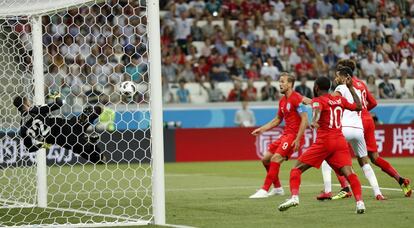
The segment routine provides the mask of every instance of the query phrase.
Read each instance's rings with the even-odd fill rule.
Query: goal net
[[[60,1],[44,0],[5,0],[0,2],[0,226],[61,226],[66,227],[128,225],[161,224],[165,223],[162,136],[162,115],[151,110],[162,110],[158,85],[159,72],[150,66],[158,63],[159,53],[158,14],[158,1],[116,0],[64,0]],[[135,85],[135,92],[132,96],[121,93],[120,84],[125,81],[132,81]],[[156,22],[149,22],[151,13]]]

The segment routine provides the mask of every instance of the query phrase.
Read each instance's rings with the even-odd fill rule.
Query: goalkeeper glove
[[[54,91],[50,93],[49,92],[48,97],[51,99],[56,99],[61,97],[61,95],[58,91]]]
[[[42,148],[46,149],[50,149],[50,148],[52,145],[53,144],[43,143],[42,146]]]

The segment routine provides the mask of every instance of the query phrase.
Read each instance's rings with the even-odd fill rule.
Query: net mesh
[[[0,186],[0,226],[15,226],[73,224],[77,225],[99,223],[146,223],[153,219],[152,211],[151,166],[149,120],[149,92],[147,50],[147,10],[145,1],[120,0],[96,1],[73,0],[67,1],[28,1],[8,0],[0,2]],[[36,152],[29,152],[23,136],[19,135],[22,118],[17,108],[13,104],[14,97],[18,95],[27,97],[30,102],[34,98],[32,20],[35,14],[41,13],[43,54],[44,88],[45,94],[60,94],[65,103],[60,108],[49,113],[47,117],[60,119],[72,123],[71,133],[77,135],[78,143],[85,141],[99,148],[99,161],[91,161],[65,145],[71,143],[66,128],[61,127],[59,134],[52,135],[56,142],[47,151],[47,208],[38,208],[37,195]],[[123,95],[118,86],[124,81],[133,81],[137,87],[134,97]],[[94,111],[99,107],[96,120],[92,123],[78,125],[89,106]],[[58,142],[60,136],[68,136],[64,144]],[[55,98],[46,97],[46,103],[56,102]],[[42,145],[47,146],[47,137]]]

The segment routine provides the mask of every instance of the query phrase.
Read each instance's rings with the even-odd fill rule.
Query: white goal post
[[[0,226],[24,227],[31,226],[74,227],[146,225],[152,223],[159,225],[166,225],[165,204],[163,129],[159,8],[159,0],[134,1],[129,0],[6,0],[0,3],[0,66],[0,114]],[[102,111],[96,120],[81,133],[89,140],[97,131],[100,139],[95,145],[103,152],[99,162],[91,162],[71,150],[55,144],[47,149],[42,147],[35,152],[29,152],[18,133],[22,123],[19,112],[11,103],[15,96],[26,96],[36,105],[47,105],[46,94],[58,90],[66,103],[52,115],[64,119],[76,119],[84,113],[85,107],[100,107]],[[139,88],[135,97],[125,97],[116,89],[121,80],[133,80]],[[109,124],[99,131],[97,126],[110,118]]]

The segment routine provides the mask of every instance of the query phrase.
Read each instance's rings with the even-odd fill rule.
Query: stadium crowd
[[[358,64],[359,75],[366,81],[372,93],[378,98],[412,98],[413,88],[406,87],[406,80],[413,77],[413,50],[414,20],[410,18],[414,13],[414,1],[395,1],[379,0],[361,1],[356,0],[346,1],[342,0],[336,1],[321,0],[295,1],[213,0],[206,1],[200,0],[191,1],[177,0],[168,2],[162,7],[165,12],[161,20],[161,34],[163,65],[163,78],[170,83],[179,83],[176,102],[187,102],[191,100],[182,98],[191,94],[185,89],[184,82],[225,82],[234,81],[234,88],[220,100],[234,101],[247,100],[251,101],[262,100],[278,99],[278,92],[276,87],[267,84],[260,88],[252,87],[253,81],[267,80],[277,80],[281,71],[294,72],[300,84],[295,90],[311,96],[310,88],[306,86],[306,80],[313,80],[321,76],[332,76],[334,67],[339,59],[354,59]],[[389,79],[399,79],[400,85],[394,85]],[[245,89],[240,85],[243,80],[247,81]],[[257,96],[257,89],[261,90],[261,97]],[[382,80],[377,86],[376,79]]]
[[[309,82],[321,76],[332,76],[332,71],[338,60],[346,58],[353,59],[358,63],[358,75],[366,81],[371,92],[378,98],[412,98],[414,89],[406,85],[407,79],[412,80],[414,71],[413,60],[414,44],[413,40],[414,30],[414,1],[368,0],[340,0],[336,1],[320,0],[244,0],[240,1],[234,0],[160,0],[163,92],[165,103],[177,102],[182,103],[192,102],[191,92],[186,85],[197,83],[208,95],[208,101],[239,101],[278,100],[280,95],[273,83],[283,71],[293,72],[298,80],[296,91],[311,97]],[[81,98],[87,102],[107,102],[116,103],[123,99],[116,92],[116,86],[123,80],[133,80],[140,85],[140,94],[134,99],[138,102],[146,102],[148,94],[148,71],[145,5],[139,1],[110,0],[105,3],[98,4],[43,17],[44,33],[43,40],[46,81],[48,89],[58,89],[71,100]],[[222,91],[221,83],[234,83],[229,91]],[[18,32],[28,29],[24,26],[15,26]]]

